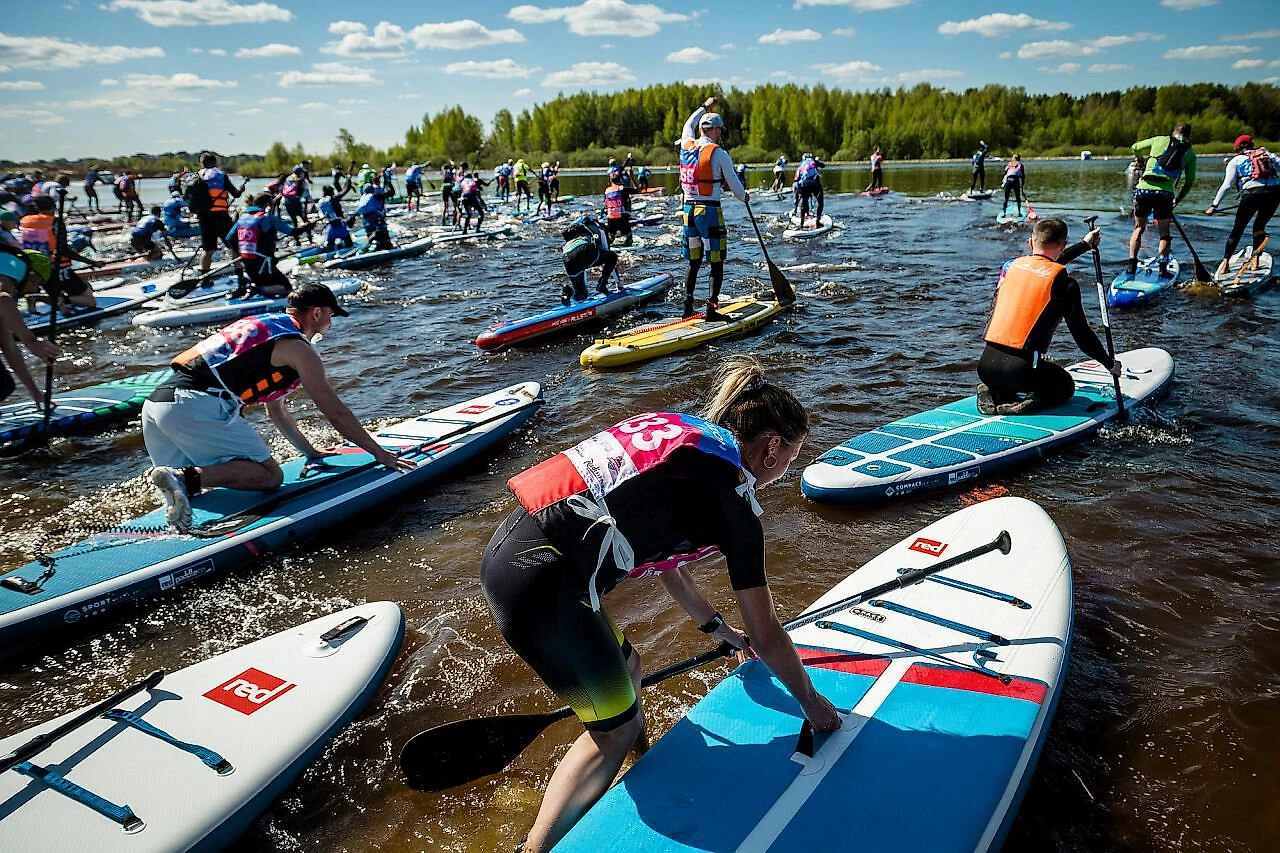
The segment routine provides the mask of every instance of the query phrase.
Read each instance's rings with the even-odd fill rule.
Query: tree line
[[[726,142],[739,162],[768,163],[782,154],[794,161],[804,150],[831,161],[864,161],[877,145],[890,160],[967,158],[984,138],[994,153],[1030,156],[1074,156],[1086,148],[1098,155],[1126,155],[1135,140],[1168,132],[1177,121],[1191,121],[1197,151],[1229,151],[1236,136],[1247,131],[1262,141],[1280,139],[1280,87],[1255,82],[1237,86],[1206,83],[1143,87],[1084,95],[1028,94],[1024,88],[993,85],[956,92],[921,83],[913,87],[856,92],[823,86],[765,85],[746,90],[717,91],[727,131]],[[560,161],[566,166],[600,166],[633,152],[640,162],[669,166],[677,161],[675,144],[687,116],[708,96],[708,89],[676,83],[605,93],[583,92],[560,96],[514,115],[508,108],[497,111],[487,132],[481,120],[457,106],[447,107],[407,129],[403,142],[383,150],[358,141],[348,129],[340,129],[332,153],[310,152],[278,142],[262,155],[234,155],[223,159],[228,169],[254,177],[278,174],[309,158],[315,171],[325,173],[333,165],[458,161],[467,160],[488,168],[509,158]],[[137,170],[145,174],[165,174],[198,163],[198,153],[157,154],[94,160],[105,168]],[[48,162],[50,168],[83,169],[89,160]]]

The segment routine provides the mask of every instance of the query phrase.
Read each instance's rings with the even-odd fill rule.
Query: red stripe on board
[[[1047,693],[1047,686],[1037,681],[1015,677],[1008,685],[995,678],[968,671],[917,663],[911,666],[900,681],[904,682],[1015,698],[1042,704]]]
[[[878,677],[889,667],[889,661],[883,658],[814,648],[796,647],[803,664],[807,666],[823,668],[852,674]]]
[[[252,540],[246,540],[243,544],[246,549],[254,556],[259,556],[260,552]]]

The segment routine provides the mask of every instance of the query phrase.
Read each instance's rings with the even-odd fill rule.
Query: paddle
[[[191,535],[208,538],[226,535],[253,523],[265,513],[285,502],[305,493],[358,473],[378,467],[381,463],[371,460],[356,466],[342,468],[339,473],[322,477],[265,495],[263,499],[215,521],[192,529]],[[485,425],[505,419],[521,411],[524,407],[513,409],[506,409],[491,417],[464,425],[438,436],[426,438],[417,444],[401,448],[394,453],[398,457],[404,457]],[[536,399],[531,404],[535,409],[543,404],[543,399]]]
[[[749,195],[745,206],[754,229],[768,269],[772,286],[776,297],[780,304],[785,305],[793,304],[797,299],[792,285],[779,268],[773,263],[768,254],[767,249],[750,204]]]
[[[64,237],[66,228],[64,216],[66,197],[66,192],[59,194],[58,209],[58,218],[54,230],[54,252],[49,281],[46,286],[51,302],[48,339],[51,343],[56,340],[61,278],[61,269]],[[50,359],[46,364],[46,386],[45,390],[43,419],[41,431],[48,432],[53,409],[52,386],[54,371],[54,360]]]
[[[1039,216],[1032,205],[1028,195],[1023,188],[1023,198],[1026,204],[1027,212],[1025,219],[1029,221],[1033,221],[1038,220]]]
[[[1261,245],[1254,249],[1248,260],[1242,262],[1241,267],[1234,280],[1233,287],[1238,286],[1245,272],[1251,267],[1255,269],[1258,268],[1259,258],[1269,241],[1269,235],[1264,238]]]
[[[1175,215],[1171,214],[1171,219],[1191,254],[1194,260],[1195,272],[1197,281],[1208,283],[1212,283],[1214,280],[1202,263],[1194,247],[1189,240],[1183,228]]]
[[[143,679],[129,686],[50,731],[37,736],[17,748],[7,756],[0,760],[0,774],[5,772],[37,755],[50,745],[86,723],[113,709],[119,703],[144,690],[150,690],[159,684],[164,676],[164,670],[156,670]]]
[[[543,713],[474,718],[440,725],[419,733],[407,742],[399,758],[409,786],[422,791],[439,791],[458,786],[499,772],[507,766],[550,725],[573,714],[571,707],[564,707]],[[933,565],[905,572],[894,579],[838,601],[786,623],[783,628],[790,631],[884,594],[919,582],[934,574],[995,550],[1008,555],[1012,538],[1003,530],[993,541]],[[645,676],[641,684],[646,687],[714,661],[735,651],[726,642],[718,647]]]
[[[1106,294],[1103,283],[1100,252],[1098,246],[1092,246],[1092,252],[1095,270],[1096,286],[1108,353],[1114,360],[1115,351],[1107,306]],[[1117,417],[1123,421],[1127,417],[1124,406],[1119,377],[1112,375],[1115,398],[1117,403]],[[1083,219],[1088,229],[1093,230],[1098,217],[1094,216]]]

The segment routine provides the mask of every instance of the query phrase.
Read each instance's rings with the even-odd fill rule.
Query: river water
[[[522,380],[542,381],[548,403],[532,425],[495,455],[440,483],[253,567],[100,622],[94,634],[58,639],[0,662],[0,712],[6,734],[101,697],[159,667],[175,669],[358,600],[392,599],[404,606],[409,626],[405,647],[382,693],[247,833],[241,850],[509,850],[530,825],[553,764],[577,733],[573,723],[558,723],[504,774],[440,795],[415,794],[401,783],[396,762],[399,746],[421,728],[477,714],[545,710],[559,703],[501,642],[476,582],[480,550],[514,502],[502,485],[509,476],[630,413],[696,407],[720,355],[752,351],[811,408],[815,423],[801,466],[848,435],[972,392],[990,293],[1001,262],[1025,250],[1026,228],[996,227],[994,203],[948,200],[968,187],[968,167],[888,165],[886,199],[859,198],[866,170],[827,170],[827,208],[841,227],[812,243],[782,243],[776,219],[790,203],[758,202],[772,255],[798,289],[800,304],[754,336],[615,372],[583,371],[576,360],[590,333],[491,355],[473,346],[474,337],[493,321],[545,308],[560,292],[557,229],[524,225],[514,238],[477,248],[448,248],[371,275],[350,319],[338,321],[320,345],[335,388],[367,424],[397,419]],[[800,496],[798,472],[763,494],[775,597],[782,614],[797,612],[862,562],[920,527],[984,495],[1007,492],[1040,502],[1064,533],[1075,569],[1075,638],[1065,696],[1006,849],[1011,851],[1280,850],[1280,759],[1274,738],[1280,711],[1280,597],[1274,536],[1280,520],[1275,496],[1280,459],[1280,356],[1275,345],[1280,298],[1274,291],[1241,302],[1176,291],[1140,310],[1113,314],[1117,350],[1157,345],[1173,353],[1178,377],[1169,395],[1126,425],[1035,465],[983,483],[977,491],[936,494],[871,508],[820,507]],[[152,508],[141,436],[136,430],[55,444],[48,450],[0,464],[0,566],[20,565],[38,532],[73,520],[117,521]],[[1078,238],[1084,215],[1099,213],[1107,274],[1115,274],[1125,254],[1124,161],[1029,163],[1030,196],[1042,215],[1063,215]],[[196,330],[143,330],[119,319],[61,335],[60,386],[73,387],[159,367],[196,338]],[[611,594],[608,606],[652,668],[701,652],[706,641],[654,584],[638,580]],[[1216,264],[1229,221],[1200,216],[1221,176],[1219,158],[1202,158],[1203,179],[1188,199],[1183,225],[1207,264]],[[752,292],[769,282],[740,204],[727,202],[731,233],[726,292]],[[666,682],[645,695],[654,730],[665,730],[728,669],[722,665]],[[682,270],[675,228],[668,225],[647,250],[623,265],[625,279]],[[703,567],[698,580],[728,615],[735,608],[722,570]],[[298,418],[313,435],[334,436],[308,399],[298,394]],[[563,193],[600,193],[600,178],[565,177]],[[674,295],[668,303],[615,322],[613,329],[679,309]],[[1054,349],[1061,360],[1078,358],[1064,329]],[[1077,274],[1091,284],[1087,259]]]

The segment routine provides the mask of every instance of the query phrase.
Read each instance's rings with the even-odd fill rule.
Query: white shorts
[[[263,439],[242,414],[239,402],[227,394],[221,396],[188,389],[174,389],[174,402],[145,401],[142,411],[143,438],[148,454],[154,466],[185,467],[202,467],[240,459],[247,459],[261,463],[272,457],[271,451]]]

